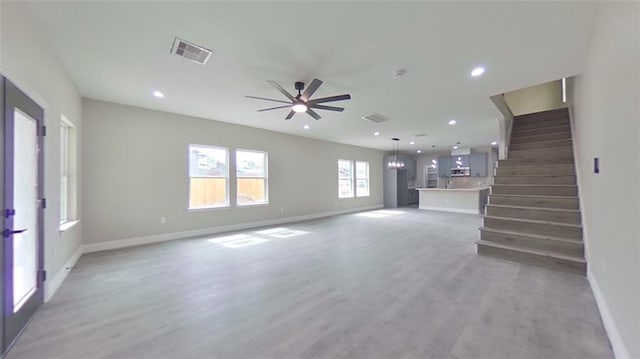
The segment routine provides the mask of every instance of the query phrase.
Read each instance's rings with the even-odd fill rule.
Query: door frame
[[[3,229],[8,228],[12,229],[13,221],[6,211],[13,202],[13,169],[14,161],[13,154],[14,111],[16,107],[36,121],[37,131],[37,141],[39,149],[37,163],[38,173],[37,177],[38,185],[37,195],[39,202],[37,216],[37,246],[38,250],[37,257],[36,290],[17,312],[13,313],[13,241],[9,238],[3,238],[2,253],[3,264],[2,273],[3,284],[2,329],[3,352],[9,349],[37,309],[44,302],[44,239],[44,209],[45,205],[44,194],[44,109],[39,105],[28,95],[6,78],[1,76],[3,91],[2,103],[3,111],[3,121],[4,155],[3,176],[5,180],[2,189],[4,195],[3,206],[4,210],[2,214],[4,222]],[[8,106],[9,101],[13,101],[14,106]]]

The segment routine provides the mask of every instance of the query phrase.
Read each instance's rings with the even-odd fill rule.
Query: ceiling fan
[[[320,79],[314,79],[302,94],[301,92],[305,87],[304,82],[295,82],[295,88],[298,92],[298,96],[294,96],[285,90],[284,88],[274,81],[268,81],[272,86],[286,97],[289,101],[280,100],[253,96],[245,96],[249,98],[284,103],[288,104],[287,105],[257,110],[259,112],[291,107],[291,110],[284,120],[290,120],[296,113],[305,112],[318,121],[322,117],[316,113],[313,109],[325,110],[343,112],[344,108],[332,106],[322,105],[323,103],[346,100],[352,97],[348,94],[340,95],[314,99],[309,99],[323,83]]]

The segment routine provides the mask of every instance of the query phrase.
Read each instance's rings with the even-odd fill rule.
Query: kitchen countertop
[[[423,191],[454,191],[467,192],[476,191],[487,190],[490,188],[487,187],[483,188],[451,188],[447,189],[443,188],[415,188],[416,190]]]

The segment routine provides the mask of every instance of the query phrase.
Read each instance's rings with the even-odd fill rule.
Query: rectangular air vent
[[[424,137],[428,135],[425,133],[421,133],[423,134],[416,134],[413,136],[418,137]]]
[[[390,120],[389,118],[380,114],[376,113],[374,113],[374,114],[362,117],[362,119],[376,123],[386,122],[386,121]]]
[[[174,41],[170,52],[174,54],[185,58],[191,61],[204,65],[209,59],[212,53],[213,52],[205,48],[192,43],[186,41],[176,37]]]

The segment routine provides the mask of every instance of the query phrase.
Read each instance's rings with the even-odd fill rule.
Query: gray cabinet
[[[487,166],[487,153],[471,153],[469,157],[470,177],[485,177],[488,175]]]
[[[451,168],[464,168],[469,167],[469,155],[460,155],[456,156],[452,156],[451,162],[452,164]]]
[[[442,156],[438,157],[438,177],[450,177],[451,171],[451,161],[452,157],[447,155],[448,156]]]

